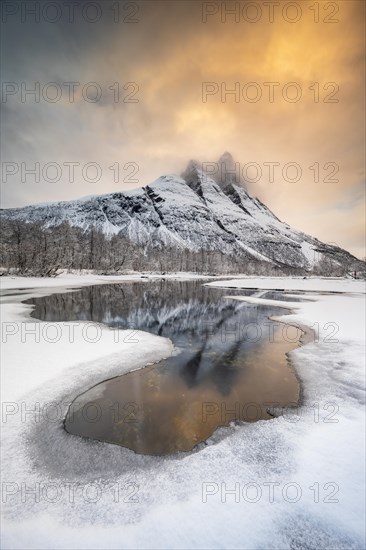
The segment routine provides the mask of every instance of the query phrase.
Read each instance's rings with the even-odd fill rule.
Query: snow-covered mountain
[[[136,190],[93,196],[71,201],[36,205],[1,211],[2,220],[42,224],[42,228],[50,229],[65,223],[84,231],[97,230],[108,236],[122,235],[143,249],[152,248],[163,249],[167,247],[193,251],[217,251],[230,256],[236,255],[278,266],[311,270],[323,260],[352,269],[360,269],[361,262],[343,249],[322,243],[317,239],[295,230],[278,219],[259,199],[249,195],[242,180],[237,182],[232,170],[234,162],[230,154],[226,152],[218,161],[219,171],[211,178],[197,161],[191,161],[182,175],[163,175],[152,183]]]

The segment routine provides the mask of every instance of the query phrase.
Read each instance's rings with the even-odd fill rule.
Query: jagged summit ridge
[[[240,164],[234,161],[233,156],[228,152],[224,152],[216,162],[200,162],[197,160],[190,160],[185,170],[180,176],[187,181],[191,180],[195,173],[199,173],[203,176],[211,179],[224,189],[229,185],[240,185],[245,189],[246,187],[244,179],[241,174],[240,169]]]

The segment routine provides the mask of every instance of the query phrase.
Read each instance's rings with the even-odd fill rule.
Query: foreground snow
[[[270,420],[218,430],[210,440],[209,445],[196,452],[161,458],[136,455],[127,449],[67,435],[62,428],[62,419],[68,404],[84,387],[89,387],[98,381],[168,355],[172,349],[169,341],[143,333],[132,334],[122,330],[116,344],[113,331],[100,326],[102,337],[95,343],[85,342],[84,324],[90,325],[89,340],[92,336],[93,323],[68,323],[58,325],[77,325],[75,344],[70,345],[62,330],[62,339],[54,345],[42,339],[37,344],[27,337],[23,343],[19,321],[26,320],[30,309],[15,296],[8,296],[2,308],[3,326],[19,325],[19,333],[9,336],[3,346],[3,399],[7,401],[3,430],[3,548],[156,548],[335,549],[364,548],[365,423],[364,418],[364,305],[363,284],[358,281],[249,278],[209,283],[227,288],[277,288],[313,291],[303,303],[291,303],[293,314],[280,317],[281,322],[311,326],[315,331],[315,340],[291,353],[291,359],[303,386],[302,406]],[[37,402],[43,414],[22,414],[22,406],[33,410]],[[73,284],[58,279],[61,290]],[[318,295],[315,291],[348,293]],[[26,295],[43,294],[40,288]],[[15,288],[27,288],[17,280]],[[49,286],[42,280],[34,286]],[[257,297],[255,303],[265,302]]]

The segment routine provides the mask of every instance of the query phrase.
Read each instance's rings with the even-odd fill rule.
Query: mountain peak
[[[197,269],[197,262],[212,262],[215,271],[221,268],[228,269],[239,265],[248,270],[258,269],[261,274],[265,270],[275,268],[291,270],[336,273],[351,269],[358,270],[364,269],[363,264],[345,251],[327,245],[284,224],[262,203],[253,197],[244,189],[240,176],[240,163],[235,161],[230,153],[226,152],[215,162],[201,162],[190,160],[181,178],[173,174],[162,176],[147,186],[134,190],[92,197],[88,199],[4,210],[0,213],[3,227],[0,249],[4,258],[4,265],[14,267],[14,261],[19,255],[19,234],[25,239],[34,232],[41,239],[40,231],[57,243],[59,253],[62,248],[63,261],[61,267],[76,268],[83,266],[87,269],[95,267],[92,252],[95,247],[94,237],[96,232],[107,239],[113,239],[113,246],[120,246],[120,254],[125,257],[125,249],[130,250],[131,258],[136,255],[146,258],[146,265],[153,266],[156,256],[165,262],[171,256],[187,262],[185,270]],[[67,251],[79,241],[83,243],[72,261]],[[28,262],[33,263],[33,254],[31,244],[23,247]],[[103,258],[103,266],[113,266],[115,254]],[[65,251],[62,247],[66,237],[69,238]],[[129,266],[136,266],[131,259]],[[137,249],[144,253],[137,254]]]
[[[234,160],[232,155],[230,152],[226,151],[220,157],[218,161],[219,162],[234,163]]]
[[[245,188],[245,184],[244,180],[241,175],[240,168],[240,164],[235,162],[233,157],[230,152],[225,151],[220,157],[217,162],[218,166],[217,173],[213,177],[216,182],[222,187],[224,188],[230,185],[237,185],[241,186]]]
[[[205,174],[202,163],[196,160],[191,159],[188,164],[186,168],[181,175],[182,179],[186,182],[188,186],[192,186],[192,184],[196,184],[200,178],[201,174]]]
[[[240,172],[240,164],[235,162],[233,157],[230,152],[225,151],[216,162],[204,162],[202,163],[195,159],[190,160],[186,168],[182,173],[181,176],[187,183],[197,176],[198,171],[215,181],[220,187],[225,188],[230,185],[239,185],[245,188],[245,183]]]

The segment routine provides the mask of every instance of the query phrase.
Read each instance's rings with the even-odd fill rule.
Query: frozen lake
[[[6,415],[2,425],[3,531],[2,547],[10,549],[89,548],[204,548],[339,549],[365,549],[365,526],[364,369],[364,282],[351,280],[286,278],[246,278],[217,281],[204,288],[202,282],[173,284],[134,276],[134,283],[121,277],[117,280],[95,275],[77,276],[67,275],[49,279],[3,277],[2,319],[5,339],[2,348],[2,389]],[[63,424],[70,405],[92,387],[102,389],[107,379],[126,382],[130,373],[143,376],[168,364],[163,358],[179,359],[194,357],[193,349],[206,346],[194,378],[196,391],[218,371],[214,363],[201,360],[210,346],[217,346],[220,360],[235,346],[236,331],[232,325],[246,311],[245,330],[238,333],[246,347],[242,368],[230,388],[233,392],[242,374],[255,375],[248,363],[251,350],[256,357],[266,348],[270,353],[257,360],[257,369],[263,367],[262,386],[282,344],[294,336],[287,327],[294,323],[314,335],[301,347],[289,342],[291,367],[283,362],[284,372],[292,373],[292,366],[301,382],[300,407],[273,411],[273,419],[236,423],[218,430],[191,451],[161,455],[137,454],[123,446],[67,433]],[[208,413],[207,422],[218,418],[215,404],[229,412],[229,395],[222,388]],[[188,386],[173,363],[169,363],[177,385]],[[222,331],[216,320],[226,315],[227,339],[221,342]],[[270,400],[275,400],[274,389],[289,387],[285,379],[272,386]],[[126,416],[133,419],[132,409],[120,409],[124,427]],[[93,343],[85,339],[86,328],[90,337],[99,332],[100,340]],[[174,356],[171,341],[156,334],[170,337],[181,353]],[[262,340],[256,341],[256,324],[263,329]],[[262,402],[251,385],[251,400]],[[128,400],[138,404],[137,396],[128,395]],[[132,332],[133,323],[145,331]],[[268,315],[277,318],[266,326]],[[246,411],[255,416],[256,405]],[[32,298],[33,306],[22,301]],[[173,396],[179,409],[176,389]],[[93,395],[94,402],[104,395]],[[239,370],[235,359],[232,369]]]
[[[102,323],[114,328],[137,329],[169,338],[177,350],[172,356],[152,366],[107,380],[91,388],[80,388],[80,394],[71,404],[65,420],[65,428],[70,433],[124,446],[140,454],[161,455],[190,450],[211,436],[218,426],[226,426],[233,421],[251,422],[271,418],[271,407],[291,407],[297,404],[299,397],[299,383],[285,355],[299,345],[300,330],[271,321],[268,317],[284,312],[272,306],[250,304],[226,298],[227,290],[203,286],[201,281],[156,280],[87,287],[73,292],[31,299],[27,302],[35,306],[33,316],[46,322],[85,320]],[[230,295],[256,295],[256,290],[230,290]],[[281,292],[264,291],[262,297],[281,299]],[[129,339],[135,339],[132,329]]]

